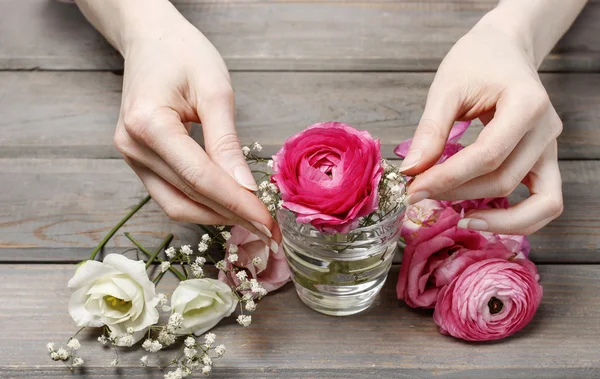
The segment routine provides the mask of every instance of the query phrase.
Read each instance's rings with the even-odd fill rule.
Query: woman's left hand
[[[562,124],[538,76],[536,62],[527,45],[526,39],[503,25],[501,19],[491,12],[477,26],[456,43],[441,64],[429,92],[424,113],[417,129],[409,152],[401,167],[404,173],[417,176],[409,188],[408,204],[412,204],[426,198],[445,200],[457,200],[509,196],[522,181],[529,189],[531,197],[507,209],[475,210],[460,221],[459,227],[505,234],[531,234],[561,214],[563,209],[561,181],[557,158],[557,138],[562,129]],[[478,117],[485,127],[475,142],[439,165],[435,165],[441,155],[450,130],[455,120],[471,120]]]

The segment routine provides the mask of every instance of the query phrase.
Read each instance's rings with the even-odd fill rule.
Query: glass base
[[[302,286],[294,280],[296,290],[300,298],[307,306],[316,311],[327,315],[336,316],[346,316],[355,314],[364,311],[372,305],[376,297],[385,282],[387,275],[385,275],[371,282],[354,285],[335,286],[331,285],[314,285],[319,292],[312,291]]]

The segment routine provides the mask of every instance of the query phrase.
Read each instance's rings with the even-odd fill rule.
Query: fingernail
[[[275,242],[277,241],[271,240],[270,245],[271,250],[276,254],[278,252],[279,248],[278,244]]]
[[[418,191],[416,192],[408,195],[405,200],[405,205],[412,205],[430,197],[430,193],[427,191]]]
[[[271,239],[267,237],[262,233],[257,233],[259,234],[256,234],[263,243],[265,243],[266,246],[270,246],[271,244]]]
[[[474,218],[464,218],[460,220],[459,221],[457,226],[460,228],[480,231],[484,231],[488,230],[489,226],[487,222],[483,220]]]
[[[251,221],[252,225],[253,225],[260,231],[270,238],[272,237],[272,233],[271,232],[266,226],[259,222],[255,221]]]
[[[400,169],[401,172],[408,170],[416,166],[419,162],[421,158],[421,152],[417,151],[414,151],[409,154],[402,162]]]
[[[239,166],[234,169],[234,177],[237,182],[242,186],[252,191],[257,191],[258,187],[255,180],[250,171],[245,166]]]

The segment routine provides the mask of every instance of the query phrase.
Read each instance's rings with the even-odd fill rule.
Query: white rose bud
[[[193,279],[180,282],[179,286],[176,288],[171,297],[171,307],[173,311],[182,315],[183,319],[181,327],[174,332],[179,335],[184,335],[192,333],[196,335],[201,335],[212,328],[223,318],[231,315],[238,302],[237,298],[233,295],[230,287],[226,284],[220,281],[213,279],[203,278],[205,279]]]

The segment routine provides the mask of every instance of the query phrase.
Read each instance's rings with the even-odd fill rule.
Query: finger
[[[217,96],[210,100],[202,102],[198,106],[198,110],[201,120],[206,151],[211,160],[214,162],[238,182],[242,186],[251,191],[257,191],[258,187],[243,155],[235,127],[234,114],[234,99],[233,90],[228,91],[224,91],[222,95]]]
[[[493,111],[490,111],[480,115],[479,118],[481,122],[484,126],[487,126],[489,123],[494,117],[494,115],[495,111],[491,110]]]
[[[147,147],[129,138],[126,132],[118,128],[115,143],[120,151],[126,159],[128,157],[136,161],[149,168],[192,200],[198,203],[205,205],[229,220],[231,220],[236,224],[244,226],[262,239],[267,245],[271,244],[270,236],[268,234],[261,225],[256,225],[240,217],[217,203],[197,192],[187,183],[182,179],[168,166],[164,160]]]
[[[466,182],[496,170],[514,149],[525,134],[536,126],[536,122],[543,113],[548,111],[550,104],[546,94],[545,100],[539,100],[537,104],[533,99],[524,98],[525,94],[529,95],[529,91],[520,91],[516,93],[507,93],[505,98],[498,102],[495,117],[482,131],[475,143],[466,147],[442,163],[431,168],[417,177],[408,189],[409,195],[407,199],[407,204],[413,204],[425,198],[438,196],[440,194],[451,191]]]
[[[141,180],[153,199],[163,210],[171,220],[178,222],[188,222],[202,224],[209,224],[228,225],[233,223],[229,220],[207,207],[197,203],[190,199],[181,192],[147,168],[131,159],[125,157],[125,160]]]
[[[477,230],[483,230],[501,234],[521,234],[526,235],[535,232],[560,215],[563,209],[561,178],[557,158],[556,146],[551,146],[536,164],[525,182],[529,189],[532,196],[507,209],[489,209],[472,211],[463,219],[459,223],[459,227]]]
[[[151,118],[124,121],[124,130],[120,134],[134,134],[135,142],[125,141],[120,143],[122,153],[134,158],[153,171],[192,199],[207,206],[228,219],[235,221],[260,237],[266,244],[275,245],[270,238],[274,220],[262,202],[256,197],[241,187],[228,175],[212,162],[200,147],[186,132],[176,115],[162,112],[153,112]]]
[[[562,123],[553,109],[548,121],[542,122],[539,126],[528,132],[504,162],[497,170],[471,180],[447,192],[434,196],[439,200],[461,200],[491,197],[505,197],[510,195],[517,187],[548,148],[556,144],[556,140],[562,129]]]
[[[459,107],[458,97],[453,91],[449,91],[434,81],[428,94],[424,111],[411,143],[408,153],[403,161],[401,165],[401,170],[404,174],[411,175],[415,175],[424,171],[434,165],[439,159],[443,151],[451,128],[456,119]]]

